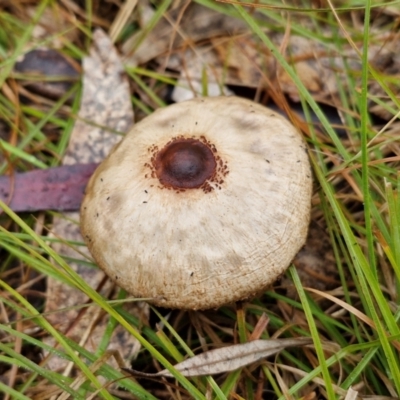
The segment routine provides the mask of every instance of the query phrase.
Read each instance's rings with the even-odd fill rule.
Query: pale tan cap
[[[134,296],[149,299],[154,304],[171,308],[192,309],[216,308],[224,304],[252,297],[265,289],[283,273],[305,241],[309,222],[312,185],[312,178],[306,147],[301,136],[289,122],[272,110],[248,100],[235,97],[198,98],[158,110],[135,126],[97,169],[89,182],[81,209],[81,227],[84,239],[95,260],[110,278]]]

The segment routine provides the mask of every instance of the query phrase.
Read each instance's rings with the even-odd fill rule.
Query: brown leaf
[[[61,98],[73,85],[80,77],[80,67],[78,62],[68,58],[54,49],[35,49],[24,54],[23,58],[15,64],[15,72],[21,73],[21,81],[25,87],[36,93],[55,99]]]
[[[312,343],[312,338],[296,338],[292,339],[283,339],[257,340],[242,344],[238,344],[208,351],[188,359],[174,366],[174,368],[186,377],[217,374],[232,371],[243,367],[275,354],[283,350],[288,347],[294,347],[307,345]],[[164,377],[172,377],[172,374],[166,369],[154,374],[149,374],[125,368],[122,369],[132,375],[151,377],[163,376]]]

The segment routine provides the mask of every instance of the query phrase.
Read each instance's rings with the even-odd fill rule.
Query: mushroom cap
[[[208,309],[251,297],[263,291],[283,273],[305,241],[309,222],[312,185],[312,177],[305,144],[296,129],[285,119],[270,109],[245,99],[234,97],[196,98],[160,109],[134,126],[131,130],[100,165],[90,180],[81,208],[81,228],[84,239],[95,260],[110,278],[131,294],[160,306],[184,309]]]

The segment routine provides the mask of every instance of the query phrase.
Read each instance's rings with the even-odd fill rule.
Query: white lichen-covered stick
[[[84,239],[98,264],[116,283],[135,296],[149,299],[154,304],[167,307],[186,309],[205,309],[252,297],[265,289],[283,273],[305,241],[310,217],[312,177],[305,143],[295,127],[275,112],[251,101],[235,97],[197,98],[158,110],[135,126],[97,169],[89,182],[81,210],[81,227]]]
[[[133,124],[133,111],[131,106],[129,85],[123,72],[123,68],[118,56],[109,39],[102,31],[98,30],[93,33],[93,45],[90,55],[83,60],[83,90],[79,117],[72,132],[67,152],[63,160],[63,164],[94,163],[102,161],[111,148],[122,139],[114,131],[127,132]],[[76,322],[80,309],[65,309],[85,304],[88,299],[83,293],[49,277],[47,282],[46,303],[45,313],[54,312],[46,317],[54,326],[81,345],[92,351],[96,350],[104,333],[108,320],[97,306],[82,310],[84,316]],[[83,277],[93,288],[97,288],[104,278],[104,272],[86,265],[85,255],[91,258],[86,249],[81,247],[76,252],[73,247],[60,243],[55,243],[54,247],[58,253],[68,258],[82,261],[70,262],[69,265]],[[52,229],[53,236],[60,240],[81,242],[78,212],[70,212],[54,219]],[[126,360],[132,355],[137,342],[121,328],[117,327],[108,349],[117,349]],[[57,370],[66,366],[66,361],[53,356],[49,361],[48,366]],[[100,290],[106,296],[112,286],[109,281]],[[52,338],[47,338],[46,341],[54,345]]]

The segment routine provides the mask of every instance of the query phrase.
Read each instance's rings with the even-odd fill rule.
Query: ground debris
[[[238,344],[208,351],[190,358],[174,366],[174,369],[178,371],[187,377],[196,376],[210,375],[233,371],[275,354],[283,350],[288,347],[301,346],[312,344],[312,339],[304,337],[300,338],[282,339],[256,340],[246,343]],[[145,374],[132,370],[124,368],[125,371],[133,375],[151,377],[161,376],[168,377],[174,376],[166,369],[154,374]]]
[[[125,132],[133,125],[133,113],[130,101],[129,87],[120,60],[109,39],[102,31],[98,30],[93,34],[94,42],[90,56],[83,60],[83,92],[79,118],[75,125],[63,163],[69,165],[80,163],[99,163],[115,144],[119,142],[120,136],[113,132]],[[81,310],[75,307],[84,304],[88,300],[83,293],[66,285],[50,277],[47,282],[46,307],[45,312],[52,312],[47,317],[51,323],[73,340],[92,351],[96,351],[106,328],[108,319],[99,307],[88,307]],[[79,212],[63,213],[62,216],[53,219],[52,236],[61,240],[53,246],[57,253],[72,261],[69,265],[84,278],[86,282],[108,298],[114,291],[112,284],[105,279],[104,273],[98,269],[88,266],[85,262],[91,257],[86,248],[76,249],[64,241],[82,242],[79,224]],[[114,332],[108,348],[118,350],[126,360],[132,357],[139,347],[137,342],[124,330],[119,325]],[[58,370],[66,367],[66,361],[52,356],[47,363],[49,368]],[[53,338],[46,338],[46,342],[54,345]]]

